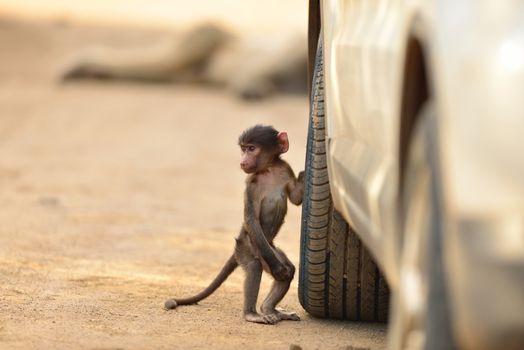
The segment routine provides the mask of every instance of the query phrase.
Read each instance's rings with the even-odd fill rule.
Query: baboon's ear
[[[288,151],[289,147],[289,143],[288,136],[286,132],[280,132],[277,136],[278,138],[280,150],[280,153],[284,153]]]

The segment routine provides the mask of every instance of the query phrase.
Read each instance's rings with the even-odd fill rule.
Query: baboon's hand
[[[275,280],[282,281],[287,281],[292,279],[293,277],[293,273],[285,264],[279,263],[278,263],[271,269],[271,273]]]
[[[300,171],[298,175],[297,182],[302,183],[304,182],[305,171]]]

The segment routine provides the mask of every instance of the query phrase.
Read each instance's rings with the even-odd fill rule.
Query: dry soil
[[[214,295],[198,305],[165,312],[162,305],[167,297],[192,294],[207,285],[232,251],[233,240],[240,226],[244,176],[238,166],[237,136],[245,127],[258,123],[270,123],[290,134],[291,146],[286,158],[297,172],[304,164],[307,115],[306,96],[277,97],[258,103],[241,102],[226,91],[206,87],[88,82],[60,85],[55,81],[56,73],[66,56],[85,44],[106,43],[123,46],[149,42],[170,34],[126,28],[106,28],[71,26],[63,23],[33,24],[2,20],[0,27],[0,349],[289,349],[293,344],[305,349],[385,349],[385,326],[313,319],[303,311],[298,302],[296,280],[281,306],[298,312],[303,320],[267,326],[243,322],[241,315],[242,293],[242,271],[236,271]],[[300,208],[291,208],[277,242],[298,265]],[[268,292],[269,280],[265,275],[261,294]]]

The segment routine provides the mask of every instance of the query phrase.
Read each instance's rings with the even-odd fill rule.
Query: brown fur
[[[296,313],[287,313],[277,310],[276,306],[287,293],[295,272],[295,268],[284,252],[274,245],[273,241],[282,226],[287,210],[287,198],[295,205],[301,205],[303,193],[303,172],[296,178],[289,164],[280,158],[280,154],[288,150],[287,134],[278,132],[270,126],[256,126],[245,131],[238,140],[242,151],[241,167],[248,174],[244,199],[244,221],[236,243],[234,252],[222,270],[208,287],[198,294],[187,299],[169,299],[164,306],[168,309],[173,309],[180,305],[194,304],[213,293],[238,265],[242,266],[246,275],[244,283],[244,316],[247,321],[268,324],[274,324],[282,320],[300,320]],[[275,280],[269,294],[261,305],[261,313],[257,313],[256,306],[262,273],[265,269]]]

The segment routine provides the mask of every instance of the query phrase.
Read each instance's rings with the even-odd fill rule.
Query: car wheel
[[[389,345],[389,349],[455,349],[449,319],[448,300],[445,289],[445,282],[442,258],[442,230],[439,194],[437,179],[438,170],[437,165],[436,138],[434,124],[436,120],[434,108],[431,103],[427,103],[419,116],[409,149],[405,172],[405,176],[400,193],[401,197],[400,217],[403,236],[400,263],[399,288],[394,291]]]
[[[389,291],[386,281],[369,253],[353,230],[333,207],[331,196],[326,159],[324,112],[324,85],[322,43],[319,42],[316,58],[312,90],[305,170],[305,187],[302,211],[301,244],[299,275],[299,298],[301,304],[307,312],[314,316],[363,321],[386,321],[388,317],[389,301]]]

